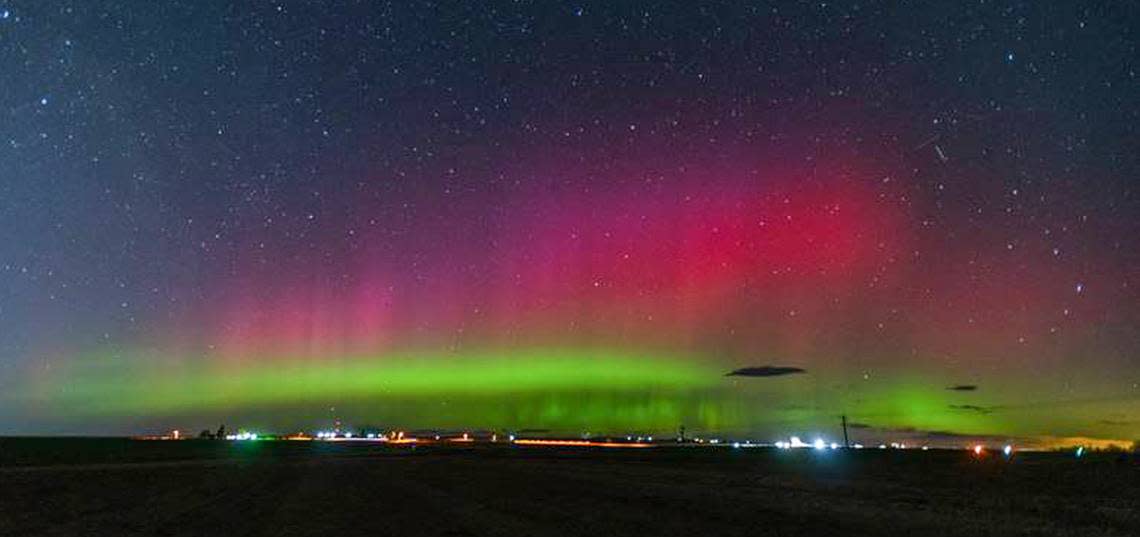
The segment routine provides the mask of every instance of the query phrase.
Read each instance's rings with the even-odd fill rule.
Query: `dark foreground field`
[[[0,441],[0,534],[14,535],[650,535],[1140,535],[1140,468],[1132,461],[1093,455],[1080,460],[1061,454],[1022,454],[1007,462],[996,456],[978,462],[964,452],[879,451],[825,452],[719,448],[613,450],[486,447],[389,448],[376,446],[297,442],[141,442],[122,440],[4,440]]]

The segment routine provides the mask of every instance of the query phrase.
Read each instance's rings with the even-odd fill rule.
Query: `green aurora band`
[[[66,373],[71,379],[83,379],[64,388],[40,386],[34,396],[68,414],[109,417],[142,414],[171,416],[203,411],[245,410],[277,406],[322,405],[331,401],[370,401],[383,410],[402,408],[401,416],[432,400],[453,406],[443,414],[444,425],[526,421],[545,426],[569,424],[630,425],[641,427],[673,427],[685,412],[676,401],[694,399],[690,394],[717,386],[722,368],[689,360],[655,357],[651,360],[615,351],[539,349],[522,351],[471,353],[458,358],[421,353],[412,353],[330,360],[252,360],[238,364],[201,360],[151,360],[143,355],[89,357],[72,363]],[[496,399],[510,399],[510,405],[487,404]],[[695,412],[709,414],[698,405]],[[135,381],[141,371],[145,381]]]
[[[989,435],[997,431],[1023,442],[1047,430],[1056,439],[1081,436],[1088,413],[1106,412],[1120,404],[1111,398],[1025,404],[1024,399],[966,395],[946,390],[936,370],[854,384],[841,370],[758,380],[723,376],[731,367],[702,356],[587,348],[532,348],[462,352],[454,355],[412,350],[378,355],[315,359],[263,357],[232,361],[190,355],[174,357],[141,352],[89,354],[62,364],[26,387],[21,398],[51,412],[99,421],[139,417],[150,419],[214,419],[226,422],[240,416],[245,424],[288,430],[297,423],[328,424],[336,417],[357,425],[378,424],[409,428],[540,429],[562,434],[643,432],[664,435],[684,423],[690,430],[727,434],[765,429],[778,438],[790,433],[838,438],[837,415],[846,413],[860,428],[873,427],[875,437],[951,431],[956,435]],[[1049,393],[1030,383],[1008,385],[1012,392],[1045,398]]]

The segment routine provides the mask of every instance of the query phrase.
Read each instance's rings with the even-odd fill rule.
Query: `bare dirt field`
[[[1140,535],[1140,467],[1134,458],[1092,454],[1078,460],[1070,454],[1018,454],[1008,460],[998,454],[978,459],[963,451],[832,451],[713,448],[565,449],[486,446],[393,447],[305,442],[147,442],[123,440],[0,439],[0,534],[5,535],[673,535],[963,535]]]

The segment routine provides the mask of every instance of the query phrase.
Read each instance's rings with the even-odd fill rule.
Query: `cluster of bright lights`
[[[809,447],[809,445],[805,443],[797,436],[791,436],[788,442],[780,441],[776,443],[777,448],[783,449],[802,448]]]
[[[317,439],[331,440],[340,438],[343,439],[353,439],[354,435],[349,432],[323,431],[318,431],[315,435]],[[374,434],[367,438],[376,438]]]
[[[258,434],[243,431],[235,434],[226,435],[225,439],[230,440],[244,441],[253,440],[258,440]]]
[[[389,436],[381,437],[382,440],[392,444],[414,444],[419,442],[419,439],[408,435],[407,437],[403,431],[392,431]],[[440,440],[440,436],[436,435],[434,440]]]
[[[816,438],[811,443],[807,443],[797,436],[791,436],[788,441],[778,441],[774,443],[774,446],[779,449],[810,448],[817,450],[835,450],[845,446],[835,442],[829,442],[822,438]],[[889,444],[880,444],[876,446],[880,449],[899,449],[903,450],[915,448],[915,446],[900,442],[893,442]],[[846,447],[853,449],[863,449],[867,447],[860,443],[854,443]],[[929,446],[922,445],[920,450],[929,451]]]
[[[969,448],[972,454],[977,457],[981,457],[986,454],[987,448],[982,444],[977,444]],[[1014,454],[1014,446],[1007,444],[1001,449],[1001,453],[1008,458]]]
[[[388,434],[371,432],[369,433],[355,434],[348,432],[326,431],[319,431],[315,433],[315,438],[319,440],[348,440],[364,442],[370,441],[375,442],[384,442],[396,444],[418,442],[417,438],[405,437],[404,431],[392,431]],[[457,441],[470,441],[466,436],[462,439],[453,439]],[[436,440],[441,439],[437,435]]]
[[[817,450],[824,450],[829,449],[833,450],[838,449],[840,445],[834,442],[828,442],[821,438],[817,438],[811,443],[805,443],[797,436],[791,436],[788,441],[777,441],[774,445],[779,449],[810,448]]]
[[[655,445],[648,443],[611,442],[584,440],[533,439],[518,439],[512,443],[523,446],[545,446],[568,447],[593,447],[616,448],[649,448]]]

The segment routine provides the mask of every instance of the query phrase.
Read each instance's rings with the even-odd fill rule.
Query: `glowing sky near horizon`
[[[722,6],[715,9],[612,6],[339,5],[329,9],[193,3],[150,15],[113,2],[59,10],[17,3],[0,23],[0,109],[10,127],[0,143],[0,432],[132,432],[239,425],[287,430],[344,422],[410,428],[548,429],[561,434],[692,431],[749,435],[835,435],[836,415],[847,414],[867,439],[906,435],[953,443],[961,437],[1140,439],[1140,204],[1137,193],[1135,37],[1126,15],[1076,6]],[[723,376],[736,368],[765,365],[802,367],[804,374],[757,378]]]

